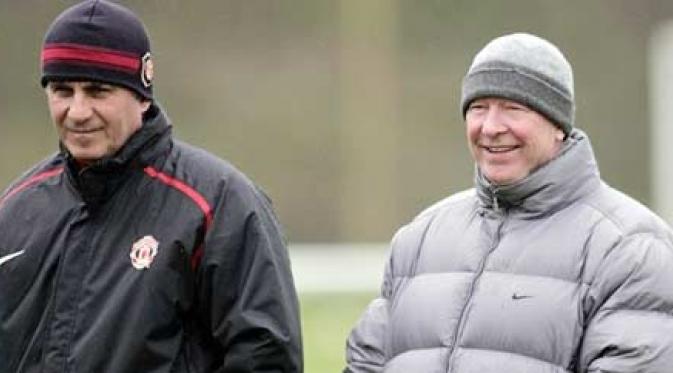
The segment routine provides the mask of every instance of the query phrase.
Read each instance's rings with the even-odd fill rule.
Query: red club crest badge
[[[142,64],[141,69],[141,81],[146,88],[151,87],[154,76],[154,64],[150,52],[147,52],[141,59]]]
[[[130,257],[133,267],[139,270],[149,268],[158,252],[159,242],[154,237],[147,235],[134,243],[131,249]]]

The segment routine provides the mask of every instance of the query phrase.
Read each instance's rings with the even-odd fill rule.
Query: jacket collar
[[[165,113],[157,104],[153,103],[143,117],[143,126],[131,136],[123,147],[116,153],[108,157],[103,158],[85,167],[80,167],[64,146],[60,143],[60,148],[67,165],[67,173],[74,186],[88,205],[98,205],[108,199],[128,177],[129,172],[143,167],[169,150],[171,141],[171,124]]]
[[[491,184],[477,167],[475,179],[478,198],[481,206],[486,209],[497,211],[503,209],[533,217],[550,213],[561,209],[594,190],[600,183],[600,177],[597,165],[590,142],[586,134],[580,130],[575,129],[565,142],[558,156],[516,183],[498,186]]]

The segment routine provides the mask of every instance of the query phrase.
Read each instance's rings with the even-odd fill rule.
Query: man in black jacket
[[[47,32],[42,51],[42,83],[45,87],[50,113],[60,138],[60,152],[34,166],[0,196],[0,372],[79,372],[302,372],[302,356],[298,304],[284,242],[268,198],[247,178],[228,163],[204,151],[172,139],[169,118],[152,97],[153,65],[147,34],[140,20],[130,11],[112,2],[87,0],[68,9],[56,18]]]

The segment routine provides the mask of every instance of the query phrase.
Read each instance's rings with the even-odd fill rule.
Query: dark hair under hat
[[[146,31],[141,21],[134,13],[118,4],[103,0],[87,0],[73,6],[61,13],[52,23],[45,36],[41,57],[42,71],[41,84],[45,87],[50,80],[92,80],[122,86],[132,90],[147,99],[152,99],[152,87],[153,67],[150,52],[150,42]]]

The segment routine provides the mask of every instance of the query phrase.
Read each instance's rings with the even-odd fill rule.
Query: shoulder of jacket
[[[230,174],[234,174],[241,173],[235,166],[228,161],[221,158],[202,148],[177,140],[175,139],[170,161],[174,163],[176,167],[184,167],[189,171],[198,175],[205,174],[210,174],[220,176],[226,176]]]
[[[264,199],[269,200],[262,190],[245,174],[230,162],[219,157],[202,148],[181,141],[175,140],[167,168],[178,178],[205,195],[219,200],[223,194],[232,195],[243,194],[256,199],[261,195]]]
[[[57,169],[62,169],[65,165],[63,157],[58,153],[54,153],[35,164],[25,171],[18,177],[12,181],[4,191],[0,190],[0,196],[1,196],[7,193],[38,175]]]
[[[251,180],[240,170],[230,162],[217,156],[206,150],[196,146],[177,140],[175,140],[169,161],[168,168],[173,169],[175,173],[182,174],[187,179],[191,179],[195,181],[204,180],[211,182],[222,181],[241,183],[245,185],[252,185]]]
[[[412,221],[423,220],[427,219],[447,210],[458,207],[458,206],[475,202],[476,196],[476,192],[474,188],[469,189],[458,192],[438,201],[425,209],[416,216]]]
[[[451,195],[433,204],[425,209],[417,215],[408,223],[399,228],[393,238],[393,242],[401,242],[414,241],[419,240],[423,233],[436,216],[456,210],[474,205],[476,203],[476,191],[473,189],[468,189]],[[465,216],[469,215],[466,212]]]
[[[599,191],[585,200],[585,204],[589,206],[595,211],[600,214],[605,223],[611,225],[618,235],[624,238],[639,235],[649,235],[662,240],[667,241],[669,245],[673,244],[673,233],[667,223],[660,217],[651,210],[638,201],[626,194],[603,183]]]

